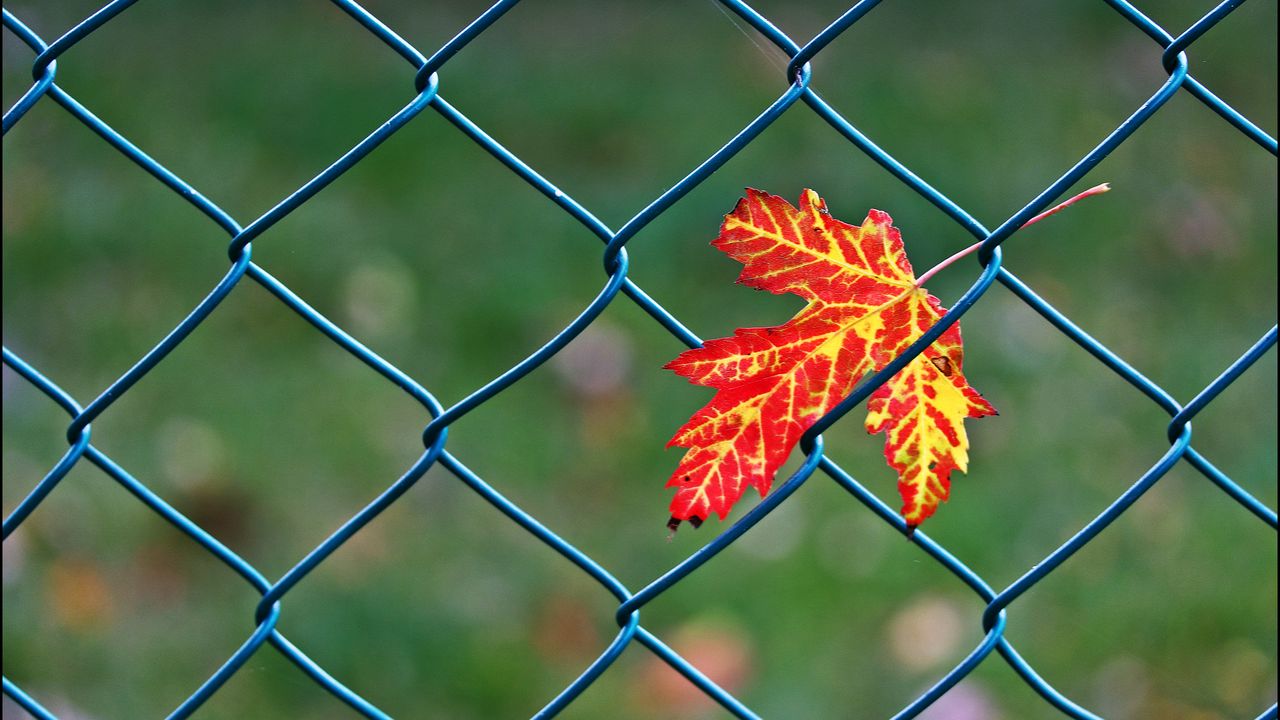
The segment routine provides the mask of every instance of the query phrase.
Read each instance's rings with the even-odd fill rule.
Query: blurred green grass
[[[569,321],[603,285],[596,239],[429,110],[255,243],[254,260],[449,404],[512,365]],[[279,575],[403,471],[420,452],[421,409],[247,281],[186,342],[94,424],[94,443],[272,578]],[[614,635],[611,597],[443,472],[435,471],[287,596],[281,630],[332,673],[398,718],[526,717],[575,677]],[[1102,3],[931,3],[880,6],[816,59],[814,87],[874,140],[992,227],[1056,177],[1160,85],[1159,49]],[[978,599],[822,476],[814,479],[742,541],[644,609],[644,623],[767,717],[881,717],[897,710],[960,659],[980,638]],[[1276,161],[1185,94],[1176,98],[1081,184],[1110,181],[1116,190],[1017,236],[1006,248],[1006,267],[1184,402],[1251,344],[1276,318]],[[459,54],[441,74],[441,95],[615,229],[719,146],[782,91],[784,59],[709,2],[609,4],[524,2]],[[412,69],[337,10],[322,3],[181,3],[133,7],[59,60],[59,85],[245,223],[316,173],[410,99]],[[1176,468],[1109,530],[1011,607],[1008,636],[1055,687],[1109,718],[1251,717],[1276,699],[1275,535],[1188,468]],[[67,718],[151,717],[173,708],[250,634],[255,593],[98,472],[82,464],[4,545],[5,673]],[[4,139],[4,342],[83,401],[93,397],[176,323],[225,272],[225,235],[45,99]],[[663,482],[678,456],[662,444],[707,394],[658,368],[682,347],[624,298],[556,359],[451,428],[450,449],[504,493],[637,589],[709,540],[719,524],[666,541]],[[972,465],[928,533],[999,588],[1014,580],[1097,513],[1163,453],[1165,415],[997,286],[965,317],[969,372],[1002,416],[972,424]],[[892,212],[917,267],[926,268],[971,240],[952,223],[799,106],[631,242],[632,278],[703,337],[786,320],[797,303],[734,286],[735,265],[706,245],[746,184],[792,197],[812,186],[851,222],[872,206]],[[1272,352],[1196,419],[1195,447],[1272,507],[1276,507],[1276,360]],[[1275,5],[1246,4],[1192,48],[1195,76],[1272,133],[1276,125]],[[574,718],[719,717],[636,647],[563,715]],[[7,513],[61,455],[65,416],[6,369],[4,376],[3,505]],[[352,714],[267,648],[206,705],[201,716],[341,718]],[[998,659],[956,689],[932,717],[1040,718],[1054,713]],[[421,49],[437,48],[484,4],[377,2],[367,7]],[[893,504],[893,478],[853,416],[827,434],[830,455]],[[811,37],[842,10],[837,2],[757,5],[794,38]],[[93,9],[87,3],[11,3],[8,8],[49,40]],[[7,107],[28,85],[30,52],[5,32],[3,94]],[[1185,27],[1208,8],[1188,0],[1147,10],[1168,28]],[[943,273],[930,288],[949,304],[973,281],[974,265]]]

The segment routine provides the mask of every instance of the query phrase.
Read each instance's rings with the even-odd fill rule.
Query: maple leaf
[[[712,245],[745,265],[737,282],[777,294],[792,293],[809,302],[795,317],[779,327],[737,329],[732,337],[707,341],[703,347],[686,351],[665,366],[695,383],[717,389],[714,398],[677,431],[668,445],[689,448],[666,485],[676,488],[669,525],[673,530],[685,519],[696,526],[713,512],[723,520],[749,484],[765,496],[775,475],[805,431],[848,395],[865,374],[882,368],[944,315],[940,301],[918,285],[898,231],[887,213],[872,209],[860,227],[835,220],[814,190],[804,190],[798,209],[779,197],[750,188],[724,222]],[[964,379],[962,342],[958,323],[869,397],[867,431],[886,433],[885,458],[898,473],[903,517],[912,528],[927,518],[948,495],[950,472],[967,470],[967,440],[962,420],[996,412]]]

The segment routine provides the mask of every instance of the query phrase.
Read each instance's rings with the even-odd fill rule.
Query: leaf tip
[[[867,219],[871,221],[873,225],[890,227],[893,223],[892,217],[886,212],[878,209],[872,208],[868,210]]]
[[[672,515],[669,519],[666,526],[669,531],[668,540],[673,538],[678,530],[683,520]],[[703,519],[693,516],[688,519],[689,524],[696,530],[703,524]]]
[[[801,201],[802,209],[806,207],[822,215],[828,215],[830,214],[825,201],[815,190],[808,188],[803,188],[801,195]]]

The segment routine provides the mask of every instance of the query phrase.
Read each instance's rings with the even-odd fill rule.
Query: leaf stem
[[[1082,199],[1107,192],[1111,189],[1109,183],[1103,183],[1080,193],[1044,212],[1040,213],[1023,224],[1020,229],[1025,228],[1065,209]],[[979,249],[984,241],[980,241],[945,259],[927,271],[916,280],[915,287],[920,288],[937,273],[957,261]]]

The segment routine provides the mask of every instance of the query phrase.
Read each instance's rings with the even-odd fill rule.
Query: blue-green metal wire
[[[1075,184],[1183,89],[1274,156],[1277,141],[1207,89],[1189,73],[1188,49],[1244,1],[1225,0],[1175,38],[1125,0],[1103,0],[1163,48],[1158,60],[1170,76],[1152,96],[1086,154],[992,231],[884,150],[816,93],[810,61],[882,2],[860,1],[802,46],[743,1],[720,2],[789,56],[784,92],[745,127],[615,231],[449,104],[440,94],[439,74],[452,58],[520,1],[499,0],[429,57],[352,0],[333,0],[335,5],[407,61],[414,70],[408,104],[317,175],[251,223],[244,225],[84,107],[56,83],[57,59],[135,3],[119,0],[103,7],[48,44],[6,9],[2,23],[33,50],[32,85],[2,116],[5,134],[45,96],[228,233],[231,264],[223,278],[159,341],[85,407],[6,346],[2,361],[68,413],[68,451],[3,521],[5,538],[36,510],[81,458],[99,468],[130,494],[224,564],[262,596],[243,644],[167,717],[190,716],[267,643],[338,700],[365,717],[387,718],[387,714],[324,670],[276,629],[288,593],[337,549],[412,488],[431,466],[442,466],[501,513],[592,578],[617,601],[618,635],[582,673],[532,716],[549,719],[568,706],[634,642],[653,652],[737,718],[758,718],[757,714],[672,650],[640,622],[641,609],[705,564],[785,501],[819,470],[971,588],[985,603],[982,641],[926,692],[908,702],[895,718],[914,718],[996,651],[1049,704],[1073,719],[1099,717],[1050,686],[1004,637],[1008,611],[1022,593],[1043,579],[1108,526],[1182,459],[1243,507],[1275,530],[1276,513],[1219,470],[1191,446],[1191,419],[1277,343],[1275,326],[1185,406],[1054,308],[1003,266],[1001,246],[1028,220]],[[806,462],[758,505],[685,560],[634,593],[606,569],[484,481],[447,450],[448,429],[462,417],[535,370],[587,327],[622,293],[683,343],[694,348],[702,341],[628,277],[627,243],[644,227],[686,195],[801,101],[851,144],[983,242],[976,280],[937,324],[825,416],[801,440]],[[607,277],[601,292],[563,329],[519,363],[446,409],[426,388],[338,326],[251,260],[252,243],[429,107],[604,242],[602,258]],[[997,281],[1086,351],[1170,414],[1169,451],[1069,540],[1000,592],[923,532],[913,532],[892,508],[824,455],[821,434],[950,328]],[[316,329],[422,405],[424,454],[381,493],[274,583],[91,444],[91,423],[189,337],[246,275]],[[6,676],[2,692],[33,716],[45,720],[55,716]],[[1277,718],[1275,704],[1258,719]]]

